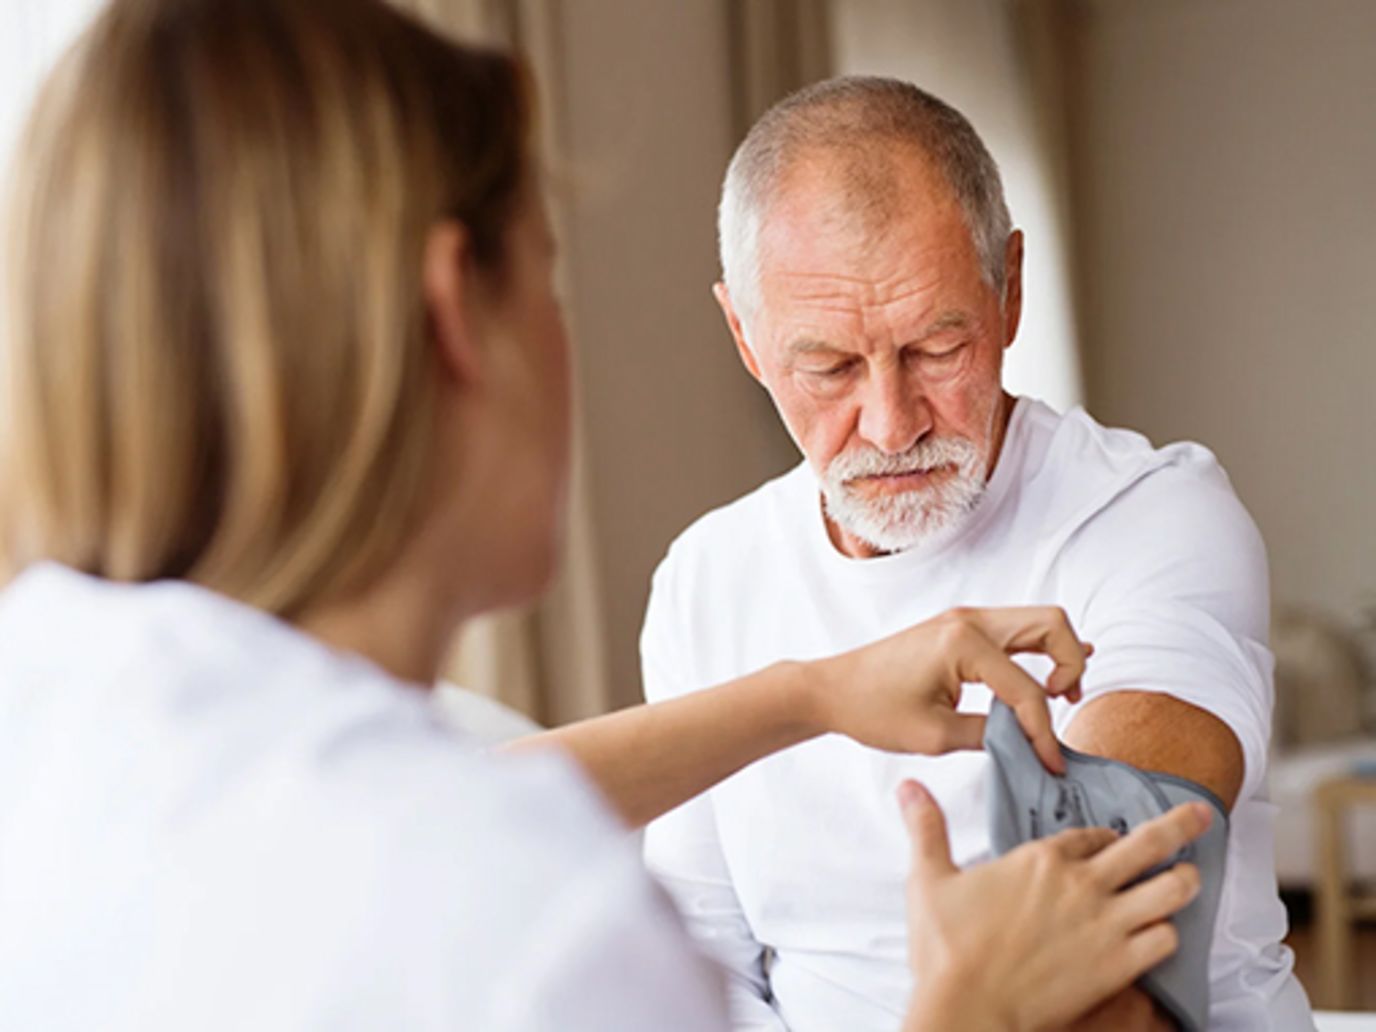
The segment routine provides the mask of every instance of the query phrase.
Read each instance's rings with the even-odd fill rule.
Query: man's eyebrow
[[[949,330],[957,329],[966,329],[972,323],[967,313],[956,310],[952,310],[944,313],[929,325],[913,340],[907,343],[912,344],[919,344],[933,337]]]
[[[923,343],[930,338],[951,330],[964,330],[972,324],[968,313],[958,310],[946,311],[927,326],[913,339],[905,343],[905,347]],[[794,357],[817,354],[843,354],[848,353],[845,349],[817,338],[802,337],[791,341],[787,347],[788,354]]]
[[[789,354],[793,356],[798,356],[822,353],[840,354],[843,349],[819,339],[811,338],[800,338],[790,342],[787,349]]]

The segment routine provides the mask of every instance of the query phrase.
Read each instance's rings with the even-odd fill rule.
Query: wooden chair
[[[1346,852],[1346,818],[1349,811],[1363,805],[1376,806],[1376,777],[1349,776],[1330,780],[1320,784],[1314,793],[1317,836],[1318,879],[1317,912],[1318,952],[1318,987],[1322,1007],[1341,1010],[1357,1006],[1354,996],[1354,923],[1363,918],[1376,918],[1376,892],[1361,890],[1349,882]]]

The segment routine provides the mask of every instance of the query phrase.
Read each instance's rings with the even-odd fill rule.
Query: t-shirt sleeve
[[[496,1032],[641,1032],[648,1029],[680,1029],[684,1032],[725,1032],[729,1028],[720,971],[693,946],[665,895],[647,875],[628,842],[613,863],[596,865],[564,889],[532,936],[527,953],[508,986],[496,992],[497,1010],[483,1027]]]
[[[1084,701],[1115,691],[1129,690],[1166,693],[1215,715],[1234,732],[1242,748],[1246,767],[1242,795],[1255,791],[1263,777],[1273,702],[1271,654],[1268,649],[1269,589],[1265,549],[1258,530],[1212,456],[1201,449],[1187,459],[1152,472],[1125,490],[1085,523],[1065,544],[1063,596],[1083,638],[1096,648],[1083,682]],[[1070,722],[1078,708],[1058,707],[1058,731]]]

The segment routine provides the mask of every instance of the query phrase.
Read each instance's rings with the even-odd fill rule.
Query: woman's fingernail
[[[897,785],[896,793],[900,808],[905,809],[916,802],[920,801],[922,790],[916,782],[910,779],[905,779]]]

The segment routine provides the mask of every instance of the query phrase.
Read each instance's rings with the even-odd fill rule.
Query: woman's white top
[[[30,569],[0,594],[0,1029],[235,1029],[578,1030],[725,1029],[718,974],[688,943],[675,913],[641,867],[636,848],[569,760],[553,753],[508,758],[486,754],[442,723],[424,691],[397,681],[361,659],[340,655],[267,615],[183,582],[120,586],[48,564]]]

